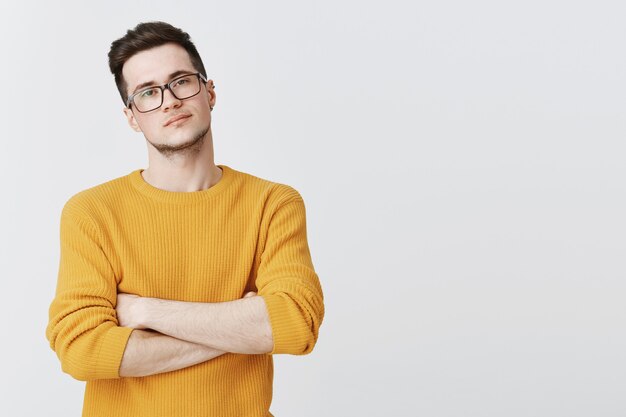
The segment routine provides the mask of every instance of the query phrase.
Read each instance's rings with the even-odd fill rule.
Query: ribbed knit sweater
[[[50,306],[46,337],[61,362],[62,370],[76,379],[86,381],[82,417],[237,417],[270,416],[273,382],[273,354],[303,355],[312,352],[324,314],[323,293],[313,266],[307,240],[304,200],[293,187],[264,179],[218,164],[222,171],[221,179],[210,188],[193,192],[172,192],[153,187],[142,178],[141,169],[74,194],[63,206],[60,224],[60,261],[56,294]],[[266,302],[274,343],[272,352],[263,355],[227,353],[205,362],[179,370],[142,377],[120,377],[119,370],[125,348],[133,329],[119,326],[115,311],[117,292],[172,300],[213,303],[241,299],[247,291],[256,291]]]

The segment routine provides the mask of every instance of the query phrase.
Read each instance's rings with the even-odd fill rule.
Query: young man
[[[141,23],[110,45],[109,64],[125,106],[124,113],[131,128],[145,135],[150,166],[77,193],[66,202],[61,215],[61,255],[56,295],[50,306],[46,336],[60,360],[63,371],[77,379],[87,381],[82,416],[148,417],[163,416],[272,416],[269,410],[272,397],[273,353],[301,355],[312,352],[324,314],[323,294],[318,277],[313,267],[307,241],[304,200],[294,188],[257,177],[214,162],[210,115],[216,103],[215,88],[189,35],[165,22]]]

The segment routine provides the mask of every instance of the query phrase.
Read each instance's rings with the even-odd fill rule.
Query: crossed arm
[[[253,292],[249,292],[240,300],[218,303],[201,303],[176,301],[145,297],[122,293],[118,294],[116,310],[119,325],[135,329],[131,334],[126,347],[119,372],[120,376],[143,376],[180,369],[215,358],[227,352],[250,354],[259,354],[271,352],[273,347],[272,332],[264,300]],[[143,330],[150,329],[157,332]]]
[[[82,381],[133,376],[144,376],[180,369],[215,358],[225,353],[256,354],[285,354],[302,355],[310,353],[315,345],[324,313],[322,288],[312,264],[306,237],[305,209],[303,201],[296,194],[293,199],[275,208],[264,233],[265,239],[254,284],[260,294],[249,293],[239,300],[214,303],[182,302],[118,293],[117,278],[101,242],[103,233],[87,211],[81,199],[71,199],[64,207],[61,218],[61,256],[56,295],[50,306],[46,337],[59,358],[63,371]]]

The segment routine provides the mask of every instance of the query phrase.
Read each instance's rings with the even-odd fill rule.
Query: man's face
[[[201,81],[200,93],[190,98],[182,100],[176,99],[169,90],[164,90],[163,103],[161,107],[146,113],[139,113],[131,103],[131,109],[125,108],[124,112],[128,120],[129,125],[135,130],[143,133],[146,139],[161,153],[168,156],[191,147],[198,147],[203,140],[210,128],[211,118],[210,107],[215,105],[215,96],[212,79],[205,84]],[[122,74],[127,84],[127,93],[129,97],[141,85],[146,86],[163,85],[175,78],[172,74],[182,71],[189,73],[196,73],[186,50],[176,43],[168,43],[136,54],[126,61],[122,70]],[[188,116],[180,120],[167,124],[171,119],[180,115]]]

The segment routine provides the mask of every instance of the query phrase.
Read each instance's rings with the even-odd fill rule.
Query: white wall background
[[[175,1],[96,2],[3,2],[0,6],[0,92],[0,264],[3,319],[1,401],[3,416],[80,416],[84,383],[64,374],[44,335],[58,271],[60,208],[73,193],[148,165],[145,139],[128,128],[106,59],[110,43],[141,21],[165,20],[191,33],[219,94],[213,122],[216,162],[297,188],[306,200],[310,250],[325,292],[327,313],[315,351],[306,357],[277,355],[272,411],[277,417],[360,416],[550,416],[626,416],[625,303],[626,279],[626,142],[626,3],[619,1],[461,1],[294,1],[206,2]]]

